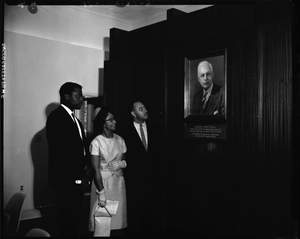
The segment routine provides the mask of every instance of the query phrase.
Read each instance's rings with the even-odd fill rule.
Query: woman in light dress
[[[127,217],[126,196],[125,181],[123,175],[122,168],[127,167],[125,159],[126,146],[123,138],[113,132],[116,128],[116,121],[113,115],[105,105],[104,107],[95,109],[94,122],[94,131],[97,135],[92,141],[90,145],[91,163],[94,170],[94,179],[92,183],[90,207],[89,226],[89,231],[94,231],[94,213],[98,205],[103,208],[106,204],[107,200],[118,201],[119,203],[116,215],[112,215],[111,222],[111,233],[119,236],[124,234],[123,230],[117,230],[119,229],[123,229],[127,227]]]

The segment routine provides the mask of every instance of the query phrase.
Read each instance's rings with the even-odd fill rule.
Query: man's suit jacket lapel
[[[84,128],[81,122],[79,120],[79,123],[82,135],[82,140],[84,141],[86,137],[85,133]]]
[[[66,123],[66,128],[67,126],[72,133],[73,131],[75,136],[76,134],[80,139],[81,140],[84,140],[85,138],[84,129],[82,123],[78,120],[81,130],[82,135],[83,137],[83,139],[81,139],[80,135],[78,129],[77,125],[73,120],[66,110],[61,106],[59,107],[61,107],[62,115],[63,116]]]
[[[135,140],[137,144],[136,145],[140,148],[138,149],[143,149],[146,153],[146,150],[140,137],[139,134],[136,129],[133,123],[132,122],[132,126],[131,128],[133,132],[134,137],[134,141]],[[148,136],[149,138],[149,135]],[[148,141],[149,143],[149,140]]]
[[[203,90],[201,90],[199,95],[198,99],[197,99],[199,103],[198,102],[199,108],[199,114],[203,114],[203,105],[202,100],[203,94]]]
[[[152,128],[152,126],[148,121],[147,124],[147,135],[148,139],[147,144],[148,142],[147,148],[147,152],[148,154],[151,150],[153,145],[150,143],[153,143],[155,139],[153,138],[155,137],[154,128]]]
[[[85,139],[85,133],[83,125],[79,119],[76,120],[78,121],[80,128],[82,137],[82,141],[86,140]],[[81,139],[80,134],[78,130],[77,124],[74,123],[74,124],[76,127],[79,137],[80,137]]]
[[[217,102],[218,104],[219,91],[219,87],[214,84],[211,94],[208,104],[208,114],[211,115],[213,114],[216,108]]]

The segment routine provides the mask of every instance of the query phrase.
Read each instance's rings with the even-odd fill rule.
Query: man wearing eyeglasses
[[[194,99],[192,110],[192,114],[201,115],[224,115],[224,98],[225,96],[223,87],[221,87],[213,82],[214,76],[213,66],[207,61],[203,61],[198,64],[197,73],[198,81],[201,86],[201,90],[195,94]]]

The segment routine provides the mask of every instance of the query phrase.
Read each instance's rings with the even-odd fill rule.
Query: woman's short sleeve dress
[[[90,151],[91,155],[100,155],[100,167],[99,169],[101,173],[103,182],[106,192],[107,200],[119,201],[119,203],[116,215],[113,215],[111,221],[111,229],[121,229],[127,227],[127,217],[126,196],[125,181],[123,175],[122,169],[115,171],[111,171],[107,169],[107,165],[112,162],[122,160],[122,156],[127,151],[126,146],[123,138],[114,133],[112,138],[107,138],[102,135],[98,135],[90,144]],[[90,205],[89,230],[94,232],[94,220],[93,215],[97,206],[98,202],[96,191],[96,187],[93,181],[92,183]]]

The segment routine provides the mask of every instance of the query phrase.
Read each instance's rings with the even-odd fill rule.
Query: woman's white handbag
[[[97,206],[97,207],[94,214],[94,226],[95,224],[94,233],[94,237],[108,237],[110,236],[111,226],[111,221],[112,215],[116,215],[117,210],[119,202],[117,201],[113,201],[107,200],[106,206],[104,207]]]

